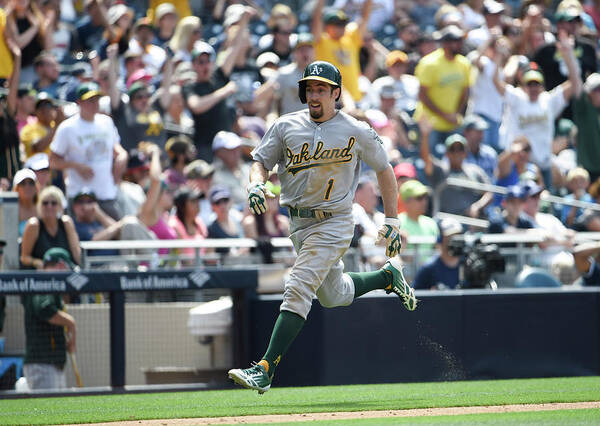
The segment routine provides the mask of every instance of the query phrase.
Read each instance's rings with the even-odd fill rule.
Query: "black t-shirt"
[[[232,71],[229,79],[237,84],[237,92],[227,100],[230,105],[234,106],[236,102],[246,103],[248,102],[252,102],[254,98],[254,92],[264,81],[259,69],[256,65],[254,61],[249,60],[242,66],[236,66]]]
[[[34,60],[43,50],[43,46],[39,39],[38,34],[24,47],[22,49],[22,57],[21,62],[22,68],[33,64]],[[26,18],[21,18],[16,20],[16,24],[20,35],[29,29],[31,25],[30,21]]]
[[[213,157],[212,146],[213,139],[217,132],[222,130],[227,131],[232,131],[236,111],[227,105],[227,100],[221,100],[210,109],[202,114],[193,114],[195,128],[194,141],[197,149],[198,157],[208,162],[212,162]],[[195,82],[186,84],[181,91],[187,104],[188,100],[191,95],[204,96],[208,95],[220,88],[225,86],[229,82],[229,78],[225,75],[220,67],[213,72],[208,82]]]
[[[546,90],[550,90],[559,85],[568,79],[568,70],[563,58],[558,55],[555,44],[546,44],[537,51],[533,59],[540,67],[544,77]],[[593,45],[584,40],[576,39],[574,48],[575,56],[579,63],[581,72],[581,76],[584,81],[590,73],[597,72],[597,60],[595,50]]]
[[[117,109],[112,112],[112,116],[120,136],[121,140],[121,145],[128,151],[137,147],[137,144],[142,141],[149,141],[155,143],[163,149],[165,145],[167,135],[164,129],[162,116],[160,112],[152,108],[146,114],[135,111],[130,105],[125,103],[121,100]]]

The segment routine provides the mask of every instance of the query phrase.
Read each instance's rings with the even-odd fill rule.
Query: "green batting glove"
[[[248,197],[249,207],[253,214],[258,215],[265,213],[267,211],[266,198],[269,197],[274,197],[274,195],[266,188],[264,183],[260,182],[251,182],[247,188],[248,192]]]
[[[378,232],[377,242],[385,240],[386,252],[387,257],[393,257],[399,254],[402,245],[399,231],[400,223],[399,219],[386,217],[384,223],[384,224]]]

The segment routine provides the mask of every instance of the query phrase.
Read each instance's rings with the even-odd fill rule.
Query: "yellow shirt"
[[[315,59],[329,62],[335,65],[340,70],[342,77],[342,85],[351,95],[356,102],[364,96],[359,89],[358,81],[360,74],[359,52],[362,45],[362,38],[359,32],[356,23],[350,23],[346,26],[344,35],[338,40],[331,39],[327,33],[323,32],[319,41],[315,43]]]
[[[471,64],[463,55],[456,55],[453,60],[449,60],[444,56],[444,49],[440,48],[420,59],[414,72],[421,85],[428,88],[428,94],[430,99],[441,111],[449,113],[457,113],[463,91],[472,85]],[[434,129],[438,131],[451,131],[456,127],[426,107],[422,102],[418,102],[416,108],[414,116],[417,121],[424,115],[429,119]]]
[[[148,14],[150,16],[154,19],[154,14],[157,6],[163,3],[169,2],[169,3],[173,4],[175,8],[178,15],[178,19],[192,15],[188,0],[150,0],[149,4],[149,8],[152,11],[152,15]]]
[[[48,133],[48,129],[44,126],[36,119],[27,123],[22,129],[20,133],[20,139],[25,149],[26,157],[28,158],[37,153],[33,149],[33,143],[45,137]],[[50,155],[50,146],[48,146],[43,152]]]
[[[6,15],[4,10],[0,7],[0,58],[2,58],[0,61],[0,78],[8,79],[12,73],[13,69],[13,62],[12,55],[9,50],[5,42],[4,33],[6,25]]]

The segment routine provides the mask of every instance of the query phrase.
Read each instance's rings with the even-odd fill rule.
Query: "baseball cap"
[[[580,10],[576,7],[567,7],[565,8],[561,8],[555,13],[554,17],[557,22],[561,21],[565,21],[569,22],[577,19],[581,19],[581,15]]]
[[[157,6],[155,10],[155,22],[159,22],[165,15],[169,14],[173,14],[178,15],[175,7],[172,3],[166,2],[167,3],[162,3]]]
[[[135,170],[142,168],[148,168],[149,161],[147,157],[143,152],[138,150],[134,148],[134,149],[130,150],[128,154],[128,158],[127,171],[132,172]]]
[[[574,122],[572,120],[564,118],[562,118],[558,121],[557,125],[556,134],[558,136],[571,136],[572,133],[575,126]]]
[[[55,101],[49,93],[45,92],[40,92],[36,95],[35,104],[35,108],[38,108],[41,104],[48,103],[54,106],[56,105]]]
[[[396,178],[397,179],[401,177],[406,177],[414,179],[417,175],[415,166],[413,164],[406,162],[401,162],[394,167],[393,171]]]
[[[205,42],[200,40],[200,41],[195,42],[193,47],[192,54],[192,59],[194,59],[198,57],[202,54],[208,54],[212,60],[213,57],[214,59],[215,53],[214,48],[209,44]]]
[[[47,250],[44,254],[43,259],[44,265],[51,263],[57,263],[64,262],[71,270],[75,266],[71,257],[68,251],[63,248],[59,247],[54,247]]]
[[[45,169],[49,169],[49,159],[47,153],[37,153],[27,159],[24,165],[25,167],[34,171],[44,170]]]
[[[210,176],[214,173],[215,169],[212,165],[201,159],[193,161],[187,165],[184,169],[184,174],[187,179],[197,179],[199,178],[204,179]]]
[[[404,64],[408,62],[408,55],[404,52],[400,50],[394,50],[387,54],[385,61],[385,66],[388,68],[394,65],[399,62]]]
[[[101,96],[103,95],[97,83],[91,82],[85,82],[78,86],[76,91],[77,99],[84,101],[92,98],[96,96]]]
[[[463,122],[463,126],[464,130],[468,130],[473,129],[480,130],[482,131],[487,129],[488,125],[486,121],[481,117],[477,115],[468,115]]]
[[[210,193],[210,202],[214,204],[221,200],[227,199],[231,199],[231,195],[228,189],[221,187],[216,187],[218,188],[213,188]]]
[[[544,189],[534,181],[533,180],[529,180],[522,183],[521,184],[524,190],[527,197],[530,197],[538,194],[542,192]]]
[[[528,71],[523,75],[523,82],[526,84],[533,81],[537,82],[541,84],[544,84],[544,79],[543,74],[539,71],[532,69]]]
[[[584,90],[588,93],[593,91],[599,87],[600,87],[600,73],[591,73],[587,78],[583,86]]]
[[[108,10],[107,15],[108,21],[110,25],[114,25],[123,15],[128,14],[132,17],[134,16],[133,10],[129,8],[123,4],[117,4],[112,6]]]
[[[405,201],[411,198],[415,198],[430,193],[427,187],[417,180],[410,180],[405,182],[404,182],[400,188],[400,194],[403,200]]]
[[[504,5],[494,0],[485,0],[483,6],[483,14],[497,14],[502,13],[505,9]]]
[[[448,148],[452,146],[453,144],[458,143],[463,144],[461,145],[466,146],[466,139],[461,135],[457,133],[454,133],[446,138],[445,141],[445,146]]]
[[[71,76],[78,76],[82,78],[93,78],[93,73],[92,66],[88,62],[80,61],[73,64],[70,69]]]
[[[240,21],[246,9],[244,5],[240,4],[232,4],[227,7],[225,11],[224,16],[223,26],[226,28],[230,26],[235,24]]]
[[[462,40],[465,34],[463,30],[456,25],[449,25],[434,33],[434,39],[437,41],[455,41]]]
[[[457,234],[461,234],[463,232],[463,228],[461,224],[454,218],[448,217],[441,220],[440,225],[441,234],[446,237]]]
[[[96,202],[97,198],[95,194],[91,189],[87,187],[83,187],[75,196],[73,199],[74,202],[76,202],[82,198],[84,197],[88,197],[94,200]]]
[[[142,68],[135,71],[128,77],[126,83],[126,87],[129,89],[133,83],[137,82],[141,80],[142,80],[147,83],[153,78],[153,75],[146,70],[147,69]]]
[[[223,131],[219,131],[215,136],[213,140],[212,146],[212,150],[215,151],[221,148],[230,149],[235,149],[242,145],[241,138],[236,134],[232,132]]]
[[[130,86],[127,92],[127,93],[130,98],[132,97],[138,92],[142,90],[146,90],[148,88],[147,87],[146,83],[139,81],[137,81]]]
[[[145,16],[138,19],[135,23],[133,30],[136,31],[140,28],[145,27],[150,28],[148,29],[153,29],[152,21],[149,17]]]
[[[348,23],[349,19],[347,15],[343,10],[339,9],[333,9],[328,11],[324,14],[323,21],[326,24],[340,25],[344,25]]]
[[[297,37],[297,39],[293,47],[295,49],[296,49],[303,46],[313,46],[314,44],[314,38],[312,34],[304,32],[305,33],[299,33]]]
[[[13,188],[14,188],[25,180],[30,179],[34,181],[35,182],[37,182],[37,177],[34,171],[30,169],[26,168],[20,170],[16,172],[14,177],[13,178]]]
[[[507,192],[504,197],[505,200],[509,200],[518,199],[523,200],[527,197],[527,193],[522,186],[518,185],[512,185],[507,188]]]
[[[279,65],[280,59],[278,55],[273,52],[264,52],[258,56],[256,60],[256,64],[258,68],[262,68],[268,64],[270,63],[275,65],[277,66]]]
[[[391,84],[386,84],[380,88],[379,96],[382,98],[389,99],[396,98],[396,92],[394,86]]]

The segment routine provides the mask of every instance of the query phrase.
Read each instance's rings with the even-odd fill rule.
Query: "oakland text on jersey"
[[[351,151],[356,141],[355,137],[350,137],[347,146],[342,148],[323,149],[324,145],[323,141],[318,142],[313,153],[311,155],[308,142],[303,144],[299,153],[295,153],[289,148],[286,149],[286,171],[294,175],[301,171],[315,167],[319,167],[334,164],[351,162],[353,158]]]

